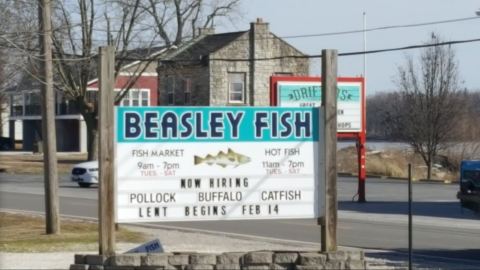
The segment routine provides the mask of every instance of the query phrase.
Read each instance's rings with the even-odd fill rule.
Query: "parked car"
[[[74,166],[71,173],[71,181],[76,182],[81,187],[89,187],[93,184],[98,184],[98,161],[88,161],[90,162],[85,162],[75,165]]]

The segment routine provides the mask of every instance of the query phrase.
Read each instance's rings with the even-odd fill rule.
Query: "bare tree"
[[[97,46],[115,43],[120,60],[116,63],[116,72],[118,73],[126,60],[122,60],[135,37],[136,24],[140,11],[138,7],[141,0],[130,1],[132,5],[122,6],[114,2],[107,1],[100,4],[93,0],[79,0],[75,6],[61,2],[57,3],[56,15],[54,19],[57,26],[54,36],[55,68],[57,72],[56,85],[57,90],[62,92],[64,96],[78,108],[85,121],[87,129],[87,137],[88,159],[93,160],[97,158],[97,103],[86,94],[89,81],[96,77],[97,57]],[[116,27],[110,28],[111,19],[115,19]]]
[[[4,114],[8,109],[7,103],[8,99],[7,95],[4,92],[4,85],[6,84],[6,80],[4,71],[5,67],[6,67],[5,62],[2,56],[0,56],[0,137],[5,136],[5,134],[3,134],[3,126],[7,121],[8,120],[3,118]]]
[[[391,105],[390,105],[393,95],[392,93],[386,92],[379,92],[374,95],[367,97],[366,117],[367,127],[367,132],[369,139],[381,139],[385,140],[391,135],[388,131],[388,127],[385,123],[385,116],[390,109]]]
[[[172,45],[177,45],[186,40],[193,37],[185,34],[188,25],[192,29],[198,25],[213,25],[213,18],[227,16],[237,5],[240,0],[150,0],[146,1],[136,0],[119,0],[103,1],[102,5],[93,0],[77,0],[78,6],[68,5],[58,2],[56,17],[57,30],[54,35],[55,54],[58,78],[57,88],[64,93],[65,97],[74,102],[78,107],[87,125],[87,135],[88,159],[93,160],[97,158],[97,105],[87,96],[87,83],[96,76],[97,54],[95,50],[97,46],[107,44],[116,46],[117,58],[115,70],[117,75],[126,64],[136,60],[142,60],[142,64],[138,68],[122,88],[121,92],[117,94],[116,103],[119,103],[138,78],[157,57],[146,52],[153,52],[156,44],[166,48]],[[141,51],[142,59],[134,54]],[[132,50],[139,47],[143,50]]]
[[[129,69],[129,73],[134,75],[130,77],[116,97],[116,102],[119,103],[143,72],[158,58],[150,57],[159,47],[164,48],[174,45],[178,45],[195,37],[197,27],[210,27],[218,23],[217,18],[231,18],[238,7],[240,0],[97,0],[78,0],[76,1],[55,1],[52,22],[54,33],[54,43],[55,87],[69,102],[78,108],[85,121],[87,128],[87,138],[88,160],[96,159],[97,115],[97,106],[95,100],[90,97],[87,87],[90,80],[97,77],[97,47],[107,45],[116,46],[116,75],[127,65],[138,60],[142,63],[136,66],[137,70]],[[32,79],[38,80],[38,72],[36,68],[38,51],[37,26],[34,19],[37,15],[35,1],[0,1],[0,14],[4,23],[0,23],[0,28],[5,34],[0,35],[0,49],[12,49],[18,56],[12,63],[11,69],[17,71],[21,69]],[[24,61],[18,61],[21,57]]]
[[[0,16],[2,19],[0,23],[0,129],[9,120],[1,115],[9,109],[9,97],[5,91],[10,88],[23,77],[27,75],[31,76],[35,74],[36,59],[38,54],[35,48],[38,48],[38,37],[37,33],[38,27],[36,18],[37,14],[37,1],[0,1]],[[0,135],[5,136],[9,134],[3,134],[0,130]]]
[[[142,8],[150,15],[146,20],[152,21],[156,32],[165,45],[179,45],[187,39],[193,38],[198,35],[197,28],[210,28],[215,26],[215,20],[222,18],[232,19],[234,14],[238,11],[240,0],[149,0],[142,3]]]
[[[386,122],[389,126],[390,131],[397,135],[399,139],[406,141],[411,145],[416,153],[420,154],[427,167],[427,178],[431,180],[433,160],[436,154],[450,143],[458,139],[458,118],[462,113],[464,106],[458,80],[458,69],[454,51],[450,46],[433,46],[425,48],[421,53],[418,67],[411,57],[407,58],[405,66],[398,68],[398,83],[399,91],[391,95],[395,102],[391,102],[391,107],[387,114]],[[429,44],[439,44],[439,38],[433,33]]]
[[[7,136],[7,134],[4,134],[3,131],[3,127],[7,122],[9,120],[4,118],[4,114],[8,109],[8,99],[6,94],[1,91],[0,92],[0,137]]]
[[[37,1],[0,1],[0,16],[2,20],[0,24],[0,47],[2,75],[0,86],[1,90],[13,85],[13,84],[26,74],[35,76],[35,69],[37,61],[38,51],[38,42],[37,5]]]
[[[454,162],[453,165],[459,167],[462,160],[480,159],[480,127],[478,124],[478,119],[480,119],[480,92],[475,92],[466,92],[463,97],[465,104],[463,114],[458,118],[459,130],[460,131],[458,143],[449,148],[446,152],[448,157]]]

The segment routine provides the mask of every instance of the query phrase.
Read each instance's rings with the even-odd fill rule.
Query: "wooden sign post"
[[[114,124],[114,80],[115,48],[111,46],[106,47],[100,47],[99,52],[100,58],[99,75],[99,119],[98,123],[99,137],[99,189],[98,198],[99,208],[98,212],[99,218],[99,254],[104,255],[113,255],[115,252],[115,235],[114,182]]]
[[[46,234],[56,234],[60,233],[60,219],[58,181],[56,136],[55,117],[55,92],[53,86],[52,40],[51,23],[51,1],[47,0],[42,0],[38,6],[39,10],[40,40],[41,49],[40,76],[42,91],[42,119],[41,117],[44,161],[45,205]]]
[[[337,140],[337,100],[336,96],[337,90],[337,50],[322,50],[322,86],[323,90],[322,101],[325,111],[324,115],[325,119],[324,139],[325,141],[325,189],[326,193],[325,200],[325,216],[321,228],[321,247],[323,252],[336,251],[337,249],[337,169],[336,162]]]

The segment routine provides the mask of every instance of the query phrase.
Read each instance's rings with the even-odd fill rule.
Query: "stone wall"
[[[300,270],[313,269],[367,269],[367,264],[364,259],[364,253],[361,251],[340,251],[327,253],[309,252],[281,251],[260,251],[247,253],[235,252],[218,254],[196,253],[167,253],[145,254],[126,254],[110,256],[96,255],[75,255],[75,263],[70,266],[70,270],[152,270],[156,269],[175,270],[282,270],[296,269]]]
[[[166,76],[172,76],[178,79],[187,77],[192,83],[192,103],[187,105],[208,106],[244,105],[261,106],[270,106],[270,76],[278,74],[287,75],[308,76],[309,70],[309,61],[303,53],[270,32],[268,24],[260,19],[250,25],[250,30],[245,32],[225,46],[211,53],[203,59],[192,59],[193,63],[166,63],[160,64],[157,70],[159,77],[159,104],[167,105],[167,94],[165,88]],[[244,103],[229,103],[228,92],[229,86],[228,73],[242,73],[245,77],[245,98]],[[184,105],[181,101],[181,95],[176,98],[175,105]],[[200,64],[195,62],[201,60]],[[177,91],[180,95],[181,90]]]
[[[216,106],[232,105],[228,103],[228,74],[232,72],[245,74],[246,101],[249,101],[249,90],[248,92],[250,77],[250,62],[246,61],[209,61],[210,85],[210,95],[211,105]],[[247,31],[246,33],[242,35],[236,40],[232,42],[223,48],[211,54],[209,58],[216,59],[250,59],[249,42],[249,36]]]
[[[159,96],[159,105],[163,106],[167,105],[168,95],[166,88],[166,78],[170,76],[176,80],[175,99],[176,100],[175,105],[205,106],[210,106],[209,93],[209,83],[208,85],[209,78],[208,67],[200,65],[183,66],[167,65],[162,65],[158,68],[159,80],[158,88]],[[191,104],[184,104],[183,89],[179,88],[178,82],[182,79],[189,79],[191,82]]]
[[[309,70],[309,59],[300,57],[306,56],[292,46],[270,32],[268,24],[259,19],[257,22],[251,24],[250,30],[223,48],[211,54],[211,59],[258,59],[254,61],[210,61],[210,97],[211,105],[235,105],[233,104],[228,104],[228,73],[233,72],[240,72],[245,74],[245,89],[246,93],[245,105],[260,106],[270,106],[270,76],[277,74],[286,74],[300,76],[308,76]],[[293,57],[281,58],[285,56],[295,56]]]

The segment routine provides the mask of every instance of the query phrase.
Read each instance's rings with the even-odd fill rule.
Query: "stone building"
[[[249,30],[245,31],[214,34],[212,29],[202,29],[197,38],[179,48],[174,52],[168,55],[160,61],[157,70],[159,77],[159,104],[164,105],[232,106],[239,105],[268,106],[270,102],[269,80],[271,75],[293,75],[304,76],[308,75],[309,62],[303,53],[269,31],[269,24],[258,18],[256,22],[252,23]]]

